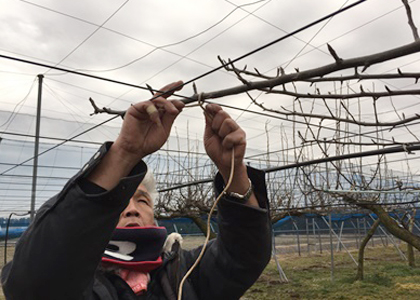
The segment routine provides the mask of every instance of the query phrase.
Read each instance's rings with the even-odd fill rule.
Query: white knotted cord
[[[222,193],[218,196],[213,205],[209,213],[207,221],[207,232],[205,241],[199,255],[194,263],[186,273],[182,279],[179,286],[178,295],[178,300],[182,300],[182,296],[183,286],[186,280],[196,267],[199,263],[205,251],[210,238],[210,229],[211,217],[217,205],[221,198],[226,192],[230,186],[233,179],[234,171],[234,160],[235,156],[234,152],[234,148],[232,148],[232,152],[231,165],[230,173],[228,181]],[[198,103],[203,110],[206,115],[212,120],[212,116],[208,114],[203,106],[202,93],[198,95]]]

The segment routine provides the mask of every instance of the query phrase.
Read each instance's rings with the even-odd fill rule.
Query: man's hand
[[[205,109],[206,129],[205,127],[204,142],[206,152],[218,168],[226,184],[229,178],[232,160],[232,151],[234,148],[234,174],[232,183],[227,191],[245,194],[249,187],[249,182],[246,167],[243,161],[246,148],[246,134],[240,127],[219,105],[213,104],[208,104]],[[258,202],[253,194],[247,204],[259,207]]]
[[[246,134],[239,126],[219,105],[213,104],[209,104],[206,107],[205,119],[206,117],[206,125],[204,139],[204,143],[206,151],[209,156],[216,165],[226,181],[229,176],[232,158],[232,149],[235,149],[235,160],[234,164],[236,168],[243,166],[243,159],[245,154],[246,144]]]
[[[116,186],[121,178],[127,176],[134,166],[142,160],[147,155],[159,150],[169,137],[170,132],[173,122],[184,107],[184,103],[176,100],[166,100],[171,95],[182,88],[182,81],[178,81],[170,84],[162,88],[159,92],[155,94],[152,100],[137,103],[129,108],[126,113],[120,134],[106,155],[99,164],[88,177],[89,180],[102,187],[109,190]],[[166,94],[162,93],[169,92]]]
[[[182,88],[182,81],[178,81],[170,84],[162,88],[159,92],[155,94],[155,99],[149,101],[141,102],[131,106],[126,112],[121,132],[114,145],[124,152],[126,159],[131,160],[137,163],[144,157],[160,149],[168,138],[174,121],[184,106],[183,102],[175,100],[171,101],[165,99]],[[167,94],[161,94],[168,91],[172,91]]]

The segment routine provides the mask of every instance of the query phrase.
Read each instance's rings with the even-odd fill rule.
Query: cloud
[[[187,81],[220,66],[217,55],[221,55],[224,59],[234,59],[301,27],[354,1],[303,0],[299,1],[262,1],[238,8],[244,1],[179,1],[167,0],[145,1],[130,1],[117,11],[126,1],[64,1],[42,0],[31,3],[26,1],[7,1],[0,12],[0,53],[29,59],[54,65],[68,56],[59,66],[137,85],[151,84],[156,89],[170,82],[180,79]],[[12,110],[17,106],[19,114],[6,130],[32,134],[38,88],[36,82],[24,104],[18,105],[28,92],[37,74],[45,73],[43,92],[41,134],[67,138],[110,117],[104,115],[88,116],[93,111],[87,99],[92,96],[99,105],[125,110],[130,104],[150,97],[150,92],[126,86],[1,59],[0,82],[0,110],[0,124],[6,121]],[[413,39],[401,1],[370,0],[346,12],[237,62],[235,66],[258,70],[274,75],[278,66],[284,66],[287,73],[314,68],[333,62],[325,43],[330,43],[341,57],[346,58],[370,54],[411,42]],[[267,137],[264,133],[267,117],[228,108],[229,113],[236,117],[248,133],[249,147],[255,153],[264,151]],[[184,140],[188,137],[201,138],[203,129],[203,117],[199,108],[188,108],[175,123],[180,138]],[[199,91],[210,92],[241,85],[235,75],[221,70],[195,81]],[[273,149],[280,149],[286,134],[290,142],[294,133],[290,121],[271,118],[269,140]],[[366,73],[389,72],[403,65],[403,71],[418,72],[419,58],[417,54],[369,68]],[[87,135],[87,139],[101,141],[114,138],[118,133],[119,120]],[[292,108],[295,99],[282,96],[269,96],[262,94],[258,100],[276,109],[280,106]],[[259,111],[244,94],[215,100],[220,103]],[[393,104],[407,115],[414,114],[416,97],[402,98],[395,98]],[[390,100],[384,100],[378,108],[384,118],[395,118]],[[372,118],[371,98],[363,101],[363,118]],[[410,3],[417,27],[420,21],[420,1]],[[390,81],[362,83],[367,88],[382,89]],[[359,84],[352,83],[349,87],[331,84],[329,90],[359,89]],[[405,81],[395,82],[395,89],[413,85],[413,80]],[[189,96],[194,92],[189,84],[179,94]],[[398,132],[401,139],[414,140],[411,134]],[[325,107],[317,102],[314,110],[326,112]],[[332,138],[333,132],[322,131],[323,137]],[[282,136],[278,134],[280,127],[288,131]],[[306,86],[303,91],[312,91],[313,87]],[[161,48],[155,48],[174,43],[178,44]],[[356,112],[357,103],[350,106]],[[177,139],[174,130],[172,140]],[[311,110],[309,103],[304,109]],[[385,137],[390,139],[393,133]]]

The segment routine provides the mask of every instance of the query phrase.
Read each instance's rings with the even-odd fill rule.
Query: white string
[[[182,296],[183,286],[186,280],[196,267],[199,263],[205,251],[210,238],[210,231],[211,217],[217,205],[221,198],[226,192],[230,186],[233,179],[234,171],[234,160],[235,156],[234,152],[234,148],[232,148],[232,152],[231,165],[230,173],[228,181],[222,193],[218,196],[213,205],[209,213],[207,221],[207,231],[206,238],[200,253],[196,260],[189,270],[185,274],[180,283],[178,293],[178,300],[182,300]],[[202,98],[202,93],[198,95],[198,102],[200,106],[208,117],[212,119],[212,116],[208,114],[202,104],[203,103]]]

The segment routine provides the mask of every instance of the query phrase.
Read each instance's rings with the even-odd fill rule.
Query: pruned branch
[[[312,78],[318,78],[337,71],[361,67],[365,70],[370,66],[397,58],[416,53],[420,51],[420,40],[419,40],[412,43],[386,51],[370,55],[349,59],[343,59],[340,65],[335,63],[312,69],[304,71],[299,71],[294,73],[281,75],[281,76],[261,81],[249,81],[245,84],[238,86],[222,90],[205,93],[202,94],[202,99],[213,99],[227,96],[240,94],[247,91],[269,89],[292,82],[309,80]],[[182,100],[186,103],[189,103],[197,101],[199,95],[194,95],[188,99]]]
[[[311,83],[324,82],[341,82],[355,80],[359,81],[368,80],[395,79],[413,79],[416,84],[420,78],[420,72],[403,72],[399,69],[397,69],[397,73],[377,74],[363,74],[358,72],[356,67],[354,75],[336,76],[329,76],[315,77],[302,80],[297,80],[294,82],[307,82]],[[223,65],[227,71],[238,73],[256,78],[267,79],[271,80],[285,75],[284,69],[280,68],[276,69],[282,71],[280,74],[278,70],[276,76],[270,76],[262,73],[255,69],[256,72],[245,70],[238,69],[229,65]]]
[[[94,109],[94,112],[90,114],[91,116],[96,114],[105,113],[113,115],[119,115],[123,118],[124,118],[126,111],[112,110],[114,109],[103,107],[104,108],[99,108],[91,97],[89,100]]]
[[[342,59],[340,64],[335,63],[304,71],[297,70],[295,73],[287,74],[283,72],[277,77],[260,81],[248,81],[244,79],[236,68],[232,67],[232,63],[227,63],[219,57],[219,59],[228,70],[234,71],[243,84],[239,86],[212,92],[202,93],[201,98],[202,100],[219,98],[227,96],[240,94],[254,90],[262,90],[270,92],[274,87],[283,86],[288,83],[311,80],[315,78],[321,78],[331,73],[343,70],[361,67],[365,69],[373,65],[415,53],[420,51],[420,40],[412,43],[386,51],[370,55],[349,59]],[[392,95],[411,94],[419,94],[418,90],[410,91],[394,91],[379,93],[360,93],[357,97],[365,96],[368,97],[380,97]],[[105,108],[100,109],[94,106],[95,110],[94,114],[108,112],[106,113],[121,114],[121,111],[115,111],[111,109]],[[186,104],[198,101],[198,94],[196,93],[192,96],[182,100]],[[338,97],[335,99],[347,99],[351,96],[336,95],[327,97],[329,98]],[[315,97],[324,98],[328,95],[318,95]],[[296,96],[305,94],[294,93]],[[418,79],[417,75],[411,77]],[[293,96],[293,92],[286,92],[292,94]]]

